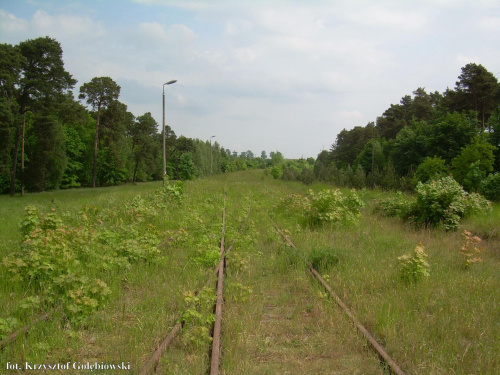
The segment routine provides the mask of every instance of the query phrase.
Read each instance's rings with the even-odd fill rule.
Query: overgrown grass
[[[495,374],[500,366],[500,327],[498,323],[500,316],[498,290],[500,283],[499,239],[494,234],[500,223],[498,219],[498,204],[490,216],[481,215],[464,221],[457,232],[446,232],[442,230],[414,230],[398,219],[383,218],[373,213],[370,207],[366,208],[359,226],[333,230],[326,228],[312,232],[304,230],[292,233],[296,244],[307,253],[319,247],[333,247],[340,260],[338,265],[328,273],[333,288],[357,314],[359,319],[379,338],[403,369],[414,374],[466,374],[470,373]],[[401,268],[397,257],[412,251],[421,242],[429,256],[430,276],[412,284],[405,283],[400,279]],[[481,243],[483,250],[480,255],[483,261],[471,265],[468,270],[463,267],[463,257],[459,251],[463,244],[462,229],[466,229],[489,238]]]
[[[316,192],[333,187],[320,184],[309,186],[275,180],[258,171],[244,171],[186,183],[183,203],[169,205],[164,212],[144,220],[141,225],[153,225],[161,235],[158,247],[160,254],[153,262],[137,262],[126,272],[103,272],[94,274],[107,282],[111,290],[110,300],[82,325],[73,325],[59,312],[50,320],[31,329],[30,333],[0,353],[0,369],[6,369],[6,362],[64,363],[69,362],[130,363],[133,374],[137,372],[181,314],[190,307],[185,300],[206,283],[211,273],[209,250],[217,248],[220,237],[223,196],[227,192],[227,246],[234,245],[228,257],[222,343],[222,374],[322,373],[379,374],[384,371],[352,326],[307,271],[306,261],[314,262],[332,286],[408,374],[496,374],[500,365],[500,312],[499,307],[500,267],[500,205],[494,205],[492,214],[465,219],[456,233],[435,229],[415,230],[397,218],[382,217],[373,211],[374,199],[392,195],[386,192],[363,190],[357,192],[365,204],[358,224],[343,225],[338,223],[308,227],[300,213],[278,205],[282,198],[291,194],[305,195],[310,187]],[[138,195],[144,196],[155,191],[162,183],[147,183],[109,188],[68,190],[16,197],[0,197],[0,258],[17,251],[21,240],[18,227],[24,216],[24,207],[31,204],[43,212],[55,212],[69,218],[86,205],[94,205],[122,216],[122,208]],[[209,363],[209,349],[203,323],[186,325],[183,333],[161,361],[159,372],[171,374],[205,374]],[[412,252],[420,242],[426,250],[431,274],[413,283],[402,282],[399,256]],[[9,281],[7,272],[0,268],[0,310],[3,318],[16,311],[16,304],[27,291],[20,285]],[[463,244],[461,231],[465,229],[483,238],[481,261],[463,268],[463,256],[459,251]],[[298,249],[287,248],[274,228],[271,218],[290,235]],[[194,310],[209,321],[210,311],[199,303]]]

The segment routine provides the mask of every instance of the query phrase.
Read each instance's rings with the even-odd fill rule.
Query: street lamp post
[[[163,179],[163,186],[165,186],[166,180],[166,138],[165,119],[165,93],[164,89],[165,85],[169,85],[177,82],[177,80],[172,80],[163,84]]]
[[[214,135],[210,137],[210,177],[212,174],[212,142],[211,142],[213,137],[214,139],[215,135]]]

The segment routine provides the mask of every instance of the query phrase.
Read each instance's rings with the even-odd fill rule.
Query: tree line
[[[129,182],[163,179],[163,131],[149,112],[137,117],[127,110],[127,106],[119,100],[121,87],[111,77],[96,77],[80,86],[78,100],[72,94],[77,81],[65,70],[60,43],[48,36],[21,42],[17,45],[0,44],[0,193],[37,192],[52,189],[85,186],[106,186]],[[201,176],[247,168],[265,167],[267,155],[264,151],[259,159],[250,151],[238,154],[222,147],[218,143],[178,136],[168,124],[165,133],[166,144],[167,174],[169,179],[190,179]]]
[[[318,156],[313,169],[315,178],[341,186],[362,187],[379,187],[393,189],[412,189],[419,181],[424,182],[432,178],[450,175],[469,191],[478,191],[500,200],[500,85],[494,75],[481,65],[470,63],[463,67],[454,88],[442,92],[426,92],[425,88],[418,88],[410,95],[405,95],[398,104],[393,104],[380,116],[365,126],[357,126],[350,130],[342,129],[329,150],[322,151]]]

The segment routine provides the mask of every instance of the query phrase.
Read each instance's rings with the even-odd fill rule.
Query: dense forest
[[[120,87],[111,77],[96,77],[80,86],[78,99],[74,98],[73,90],[77,82],[65,69],[62,57],[63,53],[60,43],[48,36],[22,42],[17,45],[0,44],[0,193],[37,192],[50,189],[86,186],[107,186],[121,183],[162,179],[163,159],[163,132],[149,112],[137,117],[127,110],[127,106],[119,101]],[[259,158],[250,151],[236,153],[222,147],[216,142],[206,141],[177,136],[172,128],[166,124],[166,142],[167,174],[170,179],[190,179],[221,172],[266,166],[272,162],[273,151],[268,157],[264,151]]]
[[[393,104],[373,122],[340,132],[330,149],[321,152],[315,160],[285,160],[280,152],[271,152],[269,158],[264,150],[259,157],[251,151],[237,153],[212,142],[178,136],[170,126],[166,126],[166,143],[167,173],[169,179],[190,179],[217,173],[250,168],[267,168],[274,178],[295,179],[308,183],[318,180],[349,187],[379,187],[389,189],[413,189],[417,183],[451,174],[466,190],[480,192],[492,199],[500,199],[500,85],[494,75],[481,65],[471,63],[463,67],[454,88],[428,94],[424,88],[418,88],[410,95],[403,96],[399,104]],[[120,87],[111,77],[96,77],[80,86],[78,100],[74,98],[73,90],[77,82],[65,69],[60,44],[52,38],[44,37],[22,42],[17,45],[0,44],[0,192],[13,194],[27,190],[31,192],[82,186],[107,186],[121,183],[162,179],[162,130],[149,112],[136,117],[119,101]]]
[[[295,163],[284,164],[281,171],[276,172],[281,178],[308,181],[315,179],[353,188],[376,187],[391,189],[412,190],[418,182],[450,175],[468,191],[480,192],[491,200],[500,200],[500,85],[494,75],[481,65],[471,63],[463,67],[453,90],[448,89],[443,93],[427,93],[424,88],[417,88],[412,95],[405,95],[398,104],[393,104],[380,116],[365,126],[357,126],[350,130],[342,130],[329,150],[320,153],[315,162],[313,176]]]

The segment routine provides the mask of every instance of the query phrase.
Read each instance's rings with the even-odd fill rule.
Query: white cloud
[[[6,34],[23,32],[27,31],[28,27],[28,21],[17,17],[1,9],[0,10],[0,30],[2,30],[2,34]]]
[[[138,29],[137,34],[145,38],[161,41],[168,41],[168,37],[167,33],[163,28],[158,22],[143,22],[138,24]]]
[[[363,26],[387,28],[388,29],[396,30],[397,32],[412,31],[425,31],[426,23],[426,16],[416,11],[408,12],[408,10],[402,11],[398,11],[391,9],[384,9],[380,7],[371,6],[347,15],[349,18]]]
[[[100,22],[95,22],[89,18],[72,15],[63,14],[53,16],[42,10],[38,10],[34,15],[31,24],[40,33],[44,33],[62,40],[71,38],[84,36],[96,38],[97,37],[103,37],[105,34],[104,28]]]
[[[361,120],[365,117],[363,115],[360,111],[356,110],[352,110],[354,111],[343,111],[339,112],[339,116],[342,118],[352,120]]]
[[[496,34],[500,33],[500,17],[490,16],[486,16],[479,18],[477,21],[478,28],[479,28],[487,32],[496,33]]]
[[[142,10],[125,21],[112,12],[100,15],[118,5],[107,2],[86,2],[76,0],[73,9],[62,0],[39,3],[39,10],[23,18],[0,9],[0,29],[2,41],[17,43],[28,38],[49,35],[62,43],[66,69],[82,83],[98,76],[110,76],[121,84],[123,101],[136,116],[148,111],[161,123],[161,84],[167,80],[177,79],[178,83],[166,91],[168,121],[177,133],[199,138],[216,134],[221,145],[239,152],[250,149],[254,152],[280,150],[286,157],[315,156],[323,146],[328,148],[340,130],[372,121],[393,103],[419,86],[441,91],[453,86],[462,66],[475,60],[494,73],[500,71],[499,56],[495,45],[500,23],[493,10],[498,7],[493,0],[478,0],[481,4],[443,0],[424,0],[417,2],[391,1],[323,1],[279,0],[268,1],[186,0],[133,0],[133,8]],[[130,2],[120,2],[120,16],[124,15]]]
[[[238,48],[234,50],[234,55],[236,56],[237,60],[243,63],[249,63],[254,62],[261,56],[261,52],[260,52],[258,47],[254,46],[252,47]]]

